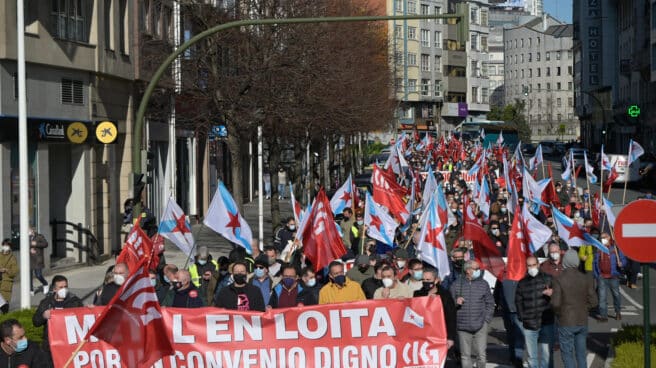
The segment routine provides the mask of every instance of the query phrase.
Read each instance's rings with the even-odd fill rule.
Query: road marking
[[[620,287],[620,292],[625,299],[635,306],[640,310],[643,310],[643,306],[636,301],[632,298]]]
[[[586,362],[588,367],[591,367],[596,355],[593,353],[588,353],[587,356]]]
[[[642,223],[644,224],[622,224],[622,236],[626,238],[645,237],[656,237],[656,226],[653,224]]]

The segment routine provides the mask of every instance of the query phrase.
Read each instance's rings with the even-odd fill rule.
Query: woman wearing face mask
[[[50,291],[43,300],[42,300],[33,316],[32,320],[35,327],[45,326],[43,330],[43,340],[42,349],[49,354],[50,351],[48,335],[48,322],[51,317],[51,311],[54,309],[61,309],[81,307],[83,306],[82,301],[76,296],[69,291],[67,277],[60,275],[55,275],[52,280]]]
[[[36,343],[27,340],[23,326],[15,319],[10,319],[3,321],[0,325],[0,336],[3,340],[0,344],[0,367],[51,367],[49,356],[40,349]]]

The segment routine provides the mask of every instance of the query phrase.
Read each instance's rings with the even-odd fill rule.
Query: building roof
[[[567,37],[573,37],[573,25],[571,24],[564,24],[562,25],[554,25],[549,27],[544,33],[548,35],[552,35],[554,38]]]

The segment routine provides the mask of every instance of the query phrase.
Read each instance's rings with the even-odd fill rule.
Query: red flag
[[[463,235],[466,240],[472,240],[475,258],[482,268],[486,269],[499,279],[503,279],[505,264],[502,258],[499,250],[483,228],[477,221],[472,221],[468,206],[467,196],[466,195],[463,209],[466,213],[464,217]]]
[[[149,367],[165,356],[172,355],[176,352],[172,347],[170,338],[164,323],[155,291],[151,285],[146,264],[147,260],[143,259],[138,265],[112,299],[87,333],[85,340],[89,339],[92,335],[114,346],[119,352],[124,367]]]
[[[303,242],[303,252],[311,262],[317,272],[334,260],[339,258],[346,254],[346,250],[333,218],[330,203],[325,194],[323,187],[319,192],[314,202],[309,214],[306,215],[308,219],[301,230]]]
[[[522,212],[519,206],[515,210],[515,214],[509,237],[507,252],[507,269],[506,278],[513,281],[519,281],[524,277],[527,271],[526,261],[528,250],[527,238],[521,217],[522,217]]]
[[[386,207],[394,217],[396,217],[401,223],[405,223],[409,215],[401,196],[405,194],[407,190],[388,177],[381,169],[374,165],[372,176],[373,192],[374,201]]]
[[[619,176],[615,168],[614,164],[607,179],[606,179],[602,185],[602,191],[607,194],[610,192],[612,185],[616,180]]]
[[[360,201],[359,190],[355,183],[352,184],[353,202],[353,207],[356,208],[360,208]]]
[[[599,192],[595,192],[593,198],[592,204],[593,204],[591,211],[591,215],[593,222],[593,226],[597,228],[599,228],[600,220],[600,205]]]
[[[116,259],[116,263],[125,263],[130,271],[130,272],[134,271],[141,260],[145,259],[149,262],[145,265],[149,267],[153,266],[154,255],[153,242],[141,228],[138,221],[136,222],[132,228],[128,236],[121,252]],[[156,267],[157,263],[154,263]]]

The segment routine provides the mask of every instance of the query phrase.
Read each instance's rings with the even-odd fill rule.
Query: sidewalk
[[[70,291],[82,299],[84,304],[91,304],[93,300],[93,294],[101,285],[107,268],[114,264],[113,258],[101,264],[92,266],[82,265],[76,268],[64,270],[60,272],[52,271],[44,276],[49,283],[53,276],[58,273],[68,278]],[[227,256],[232,248],[231,244],[212,230],[206,227],[202,223],[191,226],[198,247],[204,245],[208,247],[213,258],[217,259],[221,256]],[[258,238],[258,208],[257,199],[244,205],[244,216],[251,228],[254,237]],[[187,257],[174,245],[167,241],[165,247],[165,255],[167,263],[175,264],[179,267],[183,267]],[[264,245],[272,244],[273,230],[270,213],[270,202],[265,200],[264,205]],[[20,283],[16,280],[12,292],[12,299],[10,305],[10,311],[20,308]],[[288,199],[280,202],[282,220],[291,214],[291,207]],[[44,296],[41,292],[30,298],[30,304],[37,307]],[[40,285],[38,281],[34,279],[34,286]]]

